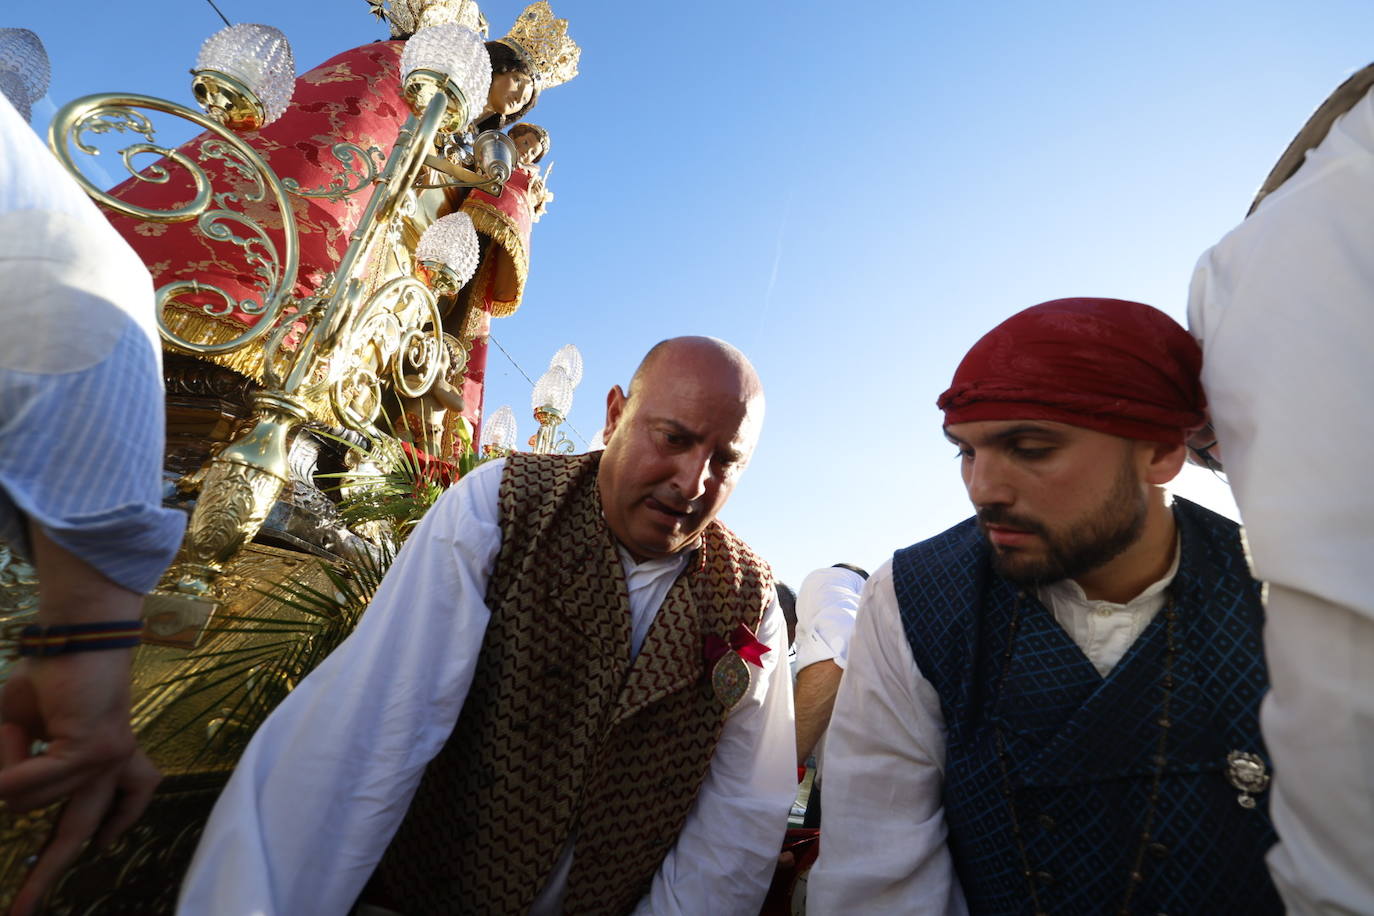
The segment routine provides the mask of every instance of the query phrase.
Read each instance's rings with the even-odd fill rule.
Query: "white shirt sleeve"
[[[467,696],[489,615],[483,596],[501,542],[497,497],[503,461],[480,466],[442,496],[408,540],[354,633],[292,692],[255,734],[214,810],[182,887],[179,913],[260,916],[345,913],[367,881],[402,820],[427,765],[447,741]]]
[[[1199,261],[1190,291],[1189,325],[1204,347],[1203,380],[1230,484],[1246,527],[1247,550],[1256,576],[1268,583],[1264,640],[1271,685],[1261,708],[1261,725],[1275,769],[1269,807],[1280,840],[1267,859],[1289,912],[1299,915],[1368,912],[1374,909],[1374,598],[1367,569],[1374,550],[1374,489],[1369,486],[1369,459],[1374,450],[1374,413],[1368,402],[1374,383],[1374,153],[1374,95],[1367,94],[1341,117],[1296,173]]]
[[[831,660],[842,669],[846,667],[859,604],[859,597],[864,585],[863,577],[843,566],[815,570],[804,579],[797,596],[796,662],[795,670],[799,671],[816,662]]]
[[[942,803],[945,733],[939,698],[917,668],[901,624],[889,561],[873,574],[863,590],[851,652],[827,734],[826,776],[821,854],[808,882],[808,912],[821,916],[846,913],[963,916],[968,912],[947,845]]]
[[[779,604],[774,600],[764,617],[757,637],[769,646],[761,671],[756,669],[750,693],[732,713],[723,728],[708,772],[676,843],[656,873],[649,892],[636,909],[637,916],[699,916],[703,914],[756,914],[766,896],[785,834],[790,807],[796,793],[795,742],[792,689],[786,659],[786,630]]]

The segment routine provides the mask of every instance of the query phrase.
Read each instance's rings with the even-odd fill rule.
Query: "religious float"
[[[514,418],[506,407],[483,420],[483,386],[490,321],[517,311],[529,269],[531,229],[550,197],[537,165],[550,145],[547,132],[522,120],[540,94],[576,75],[580,51],[545,0],[527,6],[506,34],[489,41],[487,20],[472,0],[367,0],[373,12],[390,25],[391,39],[344,51],[298,78],[285,35],[262,25],[231,25],[205,41],[192,76],[199,111],[152,96],[101,94],[77,99],[59,110],[48,132],[49,146],[148,265],[157,292],[167,397],[166,501],[190,515],[182,552],[144,608],[144,641],[135,658],[134,726],[165,778],[144,818],[109,850],[87,850],[49,895],[48,913],[168,914],[204,821],[255,725],[354,625],[406,531],[441,490],[473,464],[514,446]],[[56,808],[23,816],[0,812],[0,904],[7,908],[54,822]],[[571,450],[558,431],[582,367],[576,348],[563,348],[535,389],[536,450]],[[36,605],[33,570],[0,546],[0,622],[21,621]],[[132,176],[105,191],[82,170],[104,145]],[[167,124],[196,136],[175,146],[157,140]]]

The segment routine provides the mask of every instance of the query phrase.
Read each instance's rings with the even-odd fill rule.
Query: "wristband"
[[[4,629],[4,635],[11,644],[8,653],[13,657],[47,657],[87,651],[135,648],[141,643],[142,619],[67,625],[12,624]]]

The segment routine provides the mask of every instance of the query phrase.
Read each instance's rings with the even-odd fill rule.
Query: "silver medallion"
[[[1231,751],[1227,758],[1227,777],[1231,784],[1241,792],[1236,801],[1245,809],[1254,809],[1257,803],[1253,795],[1264,791],[1271,781],[1265,763],[1261,757],[1253,753],[1241,751]]]
[[[747,663],[735,650],[729,649],[714,663],[711,673],[712,688],[716,696],[724,705],[727,711],[732,711],[748,694],[752,679],[752,672]]]

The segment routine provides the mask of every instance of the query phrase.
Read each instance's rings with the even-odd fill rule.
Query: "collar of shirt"
[[[637,657],[648,631],[658,610],[674,582],[686,567],[695,550],[689,549],[664,557],[637,562],[623,546],[617,543],[616,548],[624,571],[631,613],[632,658]]]
[[[1037,597],[1045,604],[1102,676],[1106,677],[1165,604],[1165,592],[1177,574],[1180,557],[1180,545],[1176,538],[1172,564],[1164,576],[1126,603],[1088,599],[1080,585],[1070,578],[1037,587]]]

